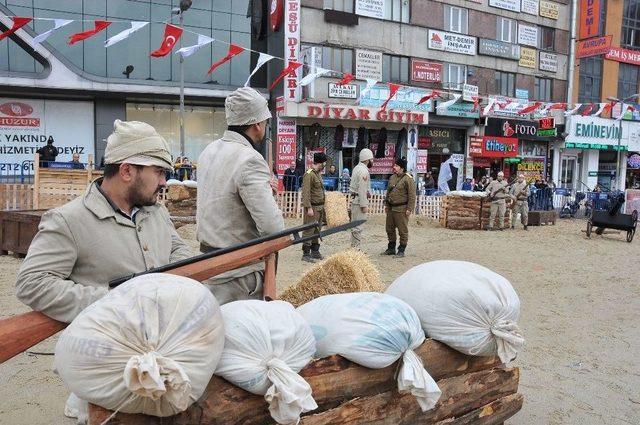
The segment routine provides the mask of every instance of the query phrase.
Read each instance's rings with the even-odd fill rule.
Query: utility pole
[[[180,53],[179,58],[180,90],[179,99],[179,124],[180,156],[185,157],[185,139],[184,116],[185,111],[184,104],[184,58]],[[181,0],[179,7],[172,10],[172,13],[177,14],[179,18],[179,24],[180,28],[183,28],[184,21],[183,16],[184,12],[190,8],[192,4],[192,0]],[[183,48],[182,37],[179,40],[179,48]]]

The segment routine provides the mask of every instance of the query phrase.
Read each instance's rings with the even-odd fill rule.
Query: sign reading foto
[[[411,80],[419,82],[442,82],[442,73],[443,65],[439,63],[435,63],[417,59],[411,59]]]
[[[328,83],[328,97],[331,98],[356,99],[357,99],[357,93],[358,85],[352,84],[343,85],[339,85],[335,83]]]
[[[356,78],[364,80],[367,79],[374,79],[377,81],[382,81],[382,59],[383,55],[381,52],[356,49],[355,74]]]
[[[428,44],[429,49],[437,50],[468,55],[476,55],[476,39],[475,37],[458,34],[435,30],[429,30],[428,35],[429,39]]]
[[[385,0],[356,0],[355,7],[355,13],[358,15],[381,19],[384,19]]]
[[[558,68],[558,55],[556,54],[541,51],[539,55],[539,69],[546,71],[557,72]]]

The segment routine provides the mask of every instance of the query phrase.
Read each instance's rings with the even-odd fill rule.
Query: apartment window
[[[410,4],[409,0],[386,0],[384,3],[385,7],[384,14],[384,19],[401,22],[408,23],[410,20]]]
[[[496,71],[495,77],[496,83],[496,88],[497,94],[510,97],[515,97],[515,74],[511,73]]]
[[[600,102],[601,98],[602,77],[603,61],[602,56],[592,56],[594,57],[582,58],[579,62],[579,89],[578,102],[583,103],[596,103]]]
[[[324,9],[328,9],[345,12],[352,13],[354,12],[354,0],[324,0]]]
[[[517,23],[515,20],[499,17],[498,16],[497,23],[497,40],[509,43],[517,43]]]
[[[351,49],[347,49],[324,46],[322,48],[322,67],[329,70],[337,71],[337,73],[330,73],[330,75],[335,74],[334,76],[339,76],[339,72],[346,73],[353,73],[353,67],[352,63],[353,59],[353,53]]]
[[[399,83],[409,83],[409,58],[405,57],[395,56],[383,54],[382,71],[382,77],[383,81],[387,81]]]
[[[552,95],[552,79],[546,78],[541,78],[535,77],[534,88],[534,96],[535,100],[550,102]]]
[[[445,64],[443,68],[444,72],[443,79],[443,88],[458,90],[462,90],[462,85],[466,83],[466,66],[458,64]]]
[[[540,49],[545,50],[554,51],[555,35],[555,29],[553,28],[541,26],[539,29],[539,42],[538,42]]]
[[[624,3],[622,25],[621,45],[630,48],[640,48],[640,0],[625,0]]]
[[[449,5],[444,5],[444,18],[445,30],[457,33],[466,34],[468,33],[468,10],[463,8],[458,7]]]
[[[619,69],[618,90],[618,98],[623,99],[631,96],[638,93],[639,67],[635,65],[620,63]]]

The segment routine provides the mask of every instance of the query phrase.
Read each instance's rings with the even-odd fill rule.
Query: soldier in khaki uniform
[[[494,230],[494,226],[496,215],[499,215],[499,230],[504,230],[504,219],[506,211],[506,199],[508,196],[508,187],[507,183],[504,179],[504,173],[500,171],[497,175],[497,179],[492,181],[485,190],[489,194],[489,198],[491,202],[490,209],[490,221],[487,230],[491,231]]]
[[[382,255],[396,255],[396,257],[404,257],[404,255],[408,240],[408,219],[415,209],[416,199],[416,185],[413,179],[406,171],[407,161],[402,158],[398,158],[393,168],[394,173],[389,180],[385,202],[386,218],[386,230],[388,238],[388,249]],[[400,242],[396,253],[396,227],[400,238]]]
[[[368,207],[369,203],[369,197],[371,193],[371,186],[369,169],[373,164],[373,152],[366,148],[361,150],[359,157],[359,164],[354,168],[352,177],[350,183],[350,195],[352,200],[351,207],[351,221],[363,220],[367,218]],[[359,248],[362,240],[362,228],[359,226],[352,229],[351,234],[351,246],[355,248]]]
[[[526,182],[524,174],[519,174],[517,182],[511,187],[510,193],[514,199],[515,202],[512,211],[512,215],[511,228],[514,230],[518,212],[521,214],[521,222],[524,226],[524,230],[528,230],[528,213],[529,209],[528,204],[528,199],[530,192],[529,184]]]
[[[324,187],[321,173],[326,166],[327,158],[324,153],[315,153],[313,160],[313,167],[304,174],[302,185],[302,203],[304,210],[304,224],[315,222],[322,224],[324,220],[324,206],[325,200]],[[302,261],[313,262],[324,259],[319,251],[320,246],[318,238],[303,243],[303,252]],[[303,231],[303,237],[310,236],[318,233],[319,228]]]

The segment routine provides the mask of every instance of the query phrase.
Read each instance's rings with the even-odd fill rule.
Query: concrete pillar
[[[582,157],[582,167],[583,171],[582,173],[583,177],[582,181],[591,189],[593,189],[597,183],[597,176],[589,177],[589,171],[598,171],[599,165],[599,150],[591,149],[587,150],[583,150]]]

